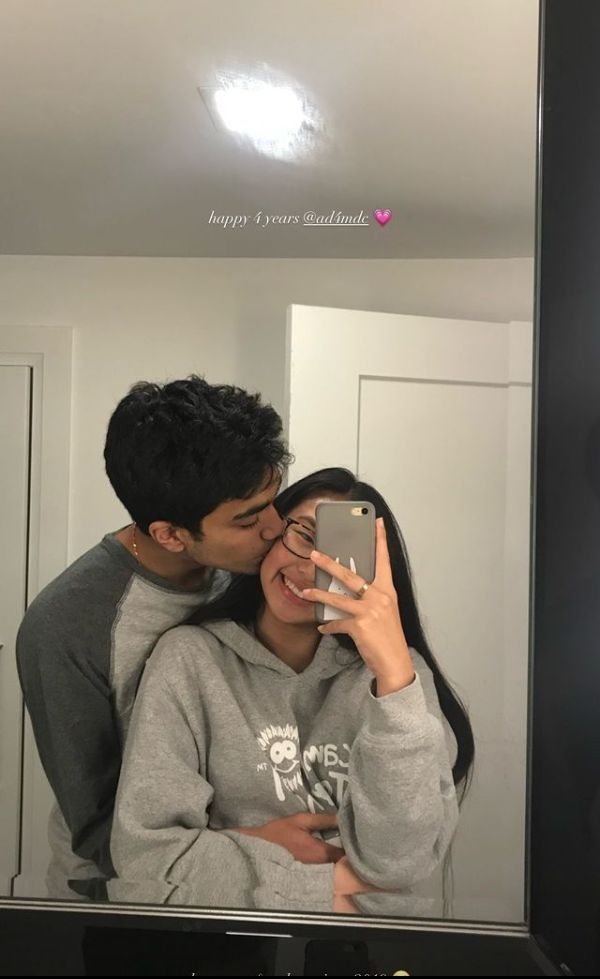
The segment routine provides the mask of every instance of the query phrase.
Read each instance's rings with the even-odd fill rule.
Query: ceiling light
[[[220,76],[214,89],[200,90],[203,97],[216,123],[242,141],[249,143],[260,152],[273,157],[283,159],[305,155],[315,144],[321,125],[319,114],[299,88],[282,81],[241,75],[235,76],[229,74]]]

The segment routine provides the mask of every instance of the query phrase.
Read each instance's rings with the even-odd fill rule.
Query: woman
[[[382,496],[344,469],[326,469],[304,478],[281,493],[276,503],[287,529],[263,561],[259,576],[235,578],[222,598],[194,613],[192,624],[173,629],[161,638],[146,668],[132,718],[116,803],[111,851],[116,870],[123,881],[159,883],[168,902],[325,911],[351,909],[347,897],[376,890],[404,892],[431,875],[449,846],[458,817],[456,786],[465,786],[473,759],[473,737],[464,709],[441,674],[422,633],[402,537]],[[374,503],[377,516],[376,577],[368,589],[357,575],[314,551],[315,505],[322,499],[362,499]],[[314,589],[315,564],[360,595],[360,601]],[[347,617],[317,627],[314,615],[315,601],[337,606]],[[315,832],[336,834],[336,840],[315,839]]]

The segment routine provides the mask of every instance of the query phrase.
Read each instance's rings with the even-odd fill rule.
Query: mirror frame
[[[573,518],[582,531],[600,521],[598,501],[589,496],[587,509],[580,496],[586,480],[585,465],[573,466],[570,434],[587,435],[598,418],[596,363],[600,361],[595,311],[600,307],[600,278],[591,274],[600,263],[600,239],[587,205],[594,190],[593,175],[600,172],[600,127],[593,128],[600,109],[600,57],[591,42],[600,36],[600,4],[595,0],[540,0],[534,329],[535,345],[533,442],[532,599],[528,766],[528,857],[526,871],[526,922],[521,925],[417,919],[361,918],[280,912],[261,912],[97,904],[31,899],[0,899],[0,927],[5,942],[13,942],[13,971],[17,963],[34,936],[47,945],[46,962],[53,953],[52,942],[76,941],[87,927],[265,935],[282,938],[387,941],[408,948],[411,943],[430,950],[431,963],[440,962],[440,974],[449,974],[441,964],[465,937],[483,975],[501,946],[509,956],[526,956],[536,975],[598,974],[599,952],[597,886],[589,869],[599,862],[593,839],[583,841],[568,786],[557,786],[554,771],[547,772],[554,714],[550,719],[544,705],[563,692],[569,676],[558,671],[565,648],[555,641],[559,603],[550,597],[568,593],[587,566],[552,501],[558,496],[575,507]],[[568,880],[555,855],[566,850],[575,854]],[[592,704],[580,703],[575,724],[584,730]],[[564,404],[573,407],[566,427]],[[595,617],[596,634],[600,629],[600,609]],[[564,712],[564,720],[573,726],[573,715]],[[587,744],[591,765],[594,744]],[[582,255],[589,260],[582,272]]]

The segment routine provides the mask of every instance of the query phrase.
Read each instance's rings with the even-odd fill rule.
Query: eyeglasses
[[[286,549],[296,556],[305,559],[309,559],[312,551],[315,547],[315,539],[314,532],[309,528],[287,516],[285,519],[285,527],[281,536],[281,540]]]

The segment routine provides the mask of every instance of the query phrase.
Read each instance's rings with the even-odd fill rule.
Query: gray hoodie
[[[311,664],[299,674],[269,651],[246,628],[230,621],[174,628],[161,638],[145,669],[129,731],[115,808],[111,850],[116,871],[124,883],[163,882],[168,903],[330,911],[333,897],[333,864],[309,865],[298,862],[281,846],[236,832],[235,827],[255,826],[299,812],[338,812],[339,839],[357,875],[385,890],[404,891],[431,875],[444,856],[456,827],[458,811],[451,769],[456,747],[452,734],[441,714],[432,674],[419,654],[410,650],[417,675],[410,686],[377,699],[372,692],[373,676],[357,652],[343,649],[333,636],[322,637]]]

